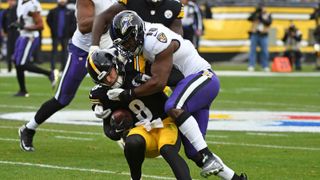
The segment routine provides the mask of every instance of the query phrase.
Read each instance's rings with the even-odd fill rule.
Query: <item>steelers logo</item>
[[[168,19],[172,18],[173,14],[174,13],[170,10],[166,10],[164,13],[164,16]]]

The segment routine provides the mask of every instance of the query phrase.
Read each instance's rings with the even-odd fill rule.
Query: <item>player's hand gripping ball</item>
[[[115,110],[111,115],[110,123],[111,127],[115,129],[116,133],[121,133],[127,131],[132,128],[134,123],[133,122],[133,117],[130,111],[129,111],[125,109],[117,109],[119,110]]]

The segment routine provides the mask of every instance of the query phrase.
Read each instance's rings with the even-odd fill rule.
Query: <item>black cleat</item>
[[[247,175],[245,173],[241,173],[240,178],[242,180],[248,180]]]
[[[216,175],[221,171],[223,170],[223,164],[213,155],[203,155],[203,164],[202,171],[200,173],[201,176],[206,178],[212,175]]]
[[[15,94],[14,93],[14,97],[29,97],[29,96],[28,92],[20,91],[18,92]]]
[[[35,134],[35,130],[29,129],[25,126],[27,125],[23,125],[18,131],[20,139],[20,146],[22,150],[29,152],[34,151],[34,148],[32,143],[34,134]]]

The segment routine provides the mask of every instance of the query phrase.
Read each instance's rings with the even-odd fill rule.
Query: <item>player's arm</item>
[[[78,0],[77,2],[76,0],[77,16],[77,20],[79,31],[84,34],[89,33],[92,31],[92,27],[94,19],[95,14],[95,10],[94,3],[90,0]]]
[[[172,41],[168,47],[164,50],[158,54],[156,55],[155,60],[151,67],[151,78],[145,83],[133,89],[133,94],[137,97],[146,96],[159,92],[163,90],[167,84],[168,78],[169,78],[172,67],[173,66],[172,61],[174,51],[178,48],[179,44],[175,41]]]
[[[109,26],[111,23],[114,16],[120,12],[126,9],[126,8],[123,4],[117,3],[114,4],[104,11],[97,16],[95,17],[92,30],[92,45],[97,46],[99,45],[100,39],[105,30],[109,28]]]

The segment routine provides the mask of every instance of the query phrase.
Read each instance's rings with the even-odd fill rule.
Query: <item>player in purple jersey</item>
[[[209,116],[210,105],[216,97],[220,88],[220,84],[218,78],[212,70],[210,64],[198,54],[192,43],[188,40],[183,39],[180,35],[160,24],[146,23],[133,11],[123,11],[114,17],[110,30],[110,34],[115,46],[131,55],[139,55],[143,56],[145,60],[151,63],[151,78],[141,85],[137,87],[124,89],[120,88],[109,90],[107,93],[109,100],[117,100],[123,102],[127,102],[162,91],[167,84],[171,68],[175,67],[183,74],[185,78],[179,81],[165,105],[165,110],[171,118],[173,118],[180,131],[184,137],[184,144],[186,153],[189,158],[196,162],[198,166],[202,168],[201,176],[206,177],[214,174],[224,179],[239,180],[247,179],[245,174],[238,175],[221,161],[218,156],[210,151],[204,139],[206,133]]]
[[[87,73],[85,65],[88,54],[89,48],[91,44],[91,30],[93,22],[94,17],[113,4],[113,0],[83,0],[77,1],[76,10],[77,24],[77,28],[72,38],[72,41],[69,45],[69,55],[67,63],[64,69],[62,77],[58,88],[54,97],[43,103],[39,110],[37,112],[34,118],[31,119],[28,123],[24,125],[19,129],[20,141],[20,147],[25,151],[34,151],[33,142],[33,137],[35,133],[36,128],[41,124],[46,121],[49,117],[58,111],[65,107],[71,102],[75,95],[77,90]],[[106,48],[112,45],[112,43],[108,34],[105,34],[102,38],[100,45],[102,48]]]
[[[37,66],[30,62],[31,56],[40,44],[39,31],[43,29],[43,22],[40,13],[42,10],[39,2],[35,0],[19,0],[17,7],[17,14],[18,20],[10,25],[10,26],[18,29],[20,34],[15,44],[15,49],[14,56],[17,78],[19,85],[19,91],[13,96],[25,97],[29,97],[25,83],[25,76],[24,71],[28,71],[45,75],[48,77],[51,82],[52,87],[54,88],[58,77],[58,71],[53,70],[52,72],[41,68]]]

